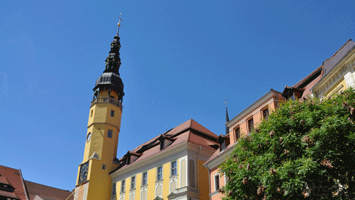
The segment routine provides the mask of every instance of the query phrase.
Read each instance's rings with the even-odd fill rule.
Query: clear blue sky
[[[120,32],[122,65],[120,71],[125,87],[124,105],[118,149],[119,158],[140,144],[155,136],[192,118],[218,135],[224,134],[225,112],[224,98],[227,98],[230,118],[235,116],[271,89],[282,91],[285,85],[293,85],[312,71],[335,52],[350,38],[355,39],[355,1],[282,1],[217,0],[193,1],[187,0],[171,1],[21,1],[0,1],[0,130],[0,165],[21,169],[25,179],[47,185],[69,190],[74,189],[78,165],[82,161],[90,103],[92,99],[94,83],[104,69],[104,63],[109,51],[109,46],[117,30],[118,15],[121,11],[123,20]]]

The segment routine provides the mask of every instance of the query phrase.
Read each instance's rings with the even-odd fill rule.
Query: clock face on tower
[[[87,163],[82,164],[80,168],[79,179],[78,184],[79,184],[87,180],[88,170],[89,162],[85,162]]]

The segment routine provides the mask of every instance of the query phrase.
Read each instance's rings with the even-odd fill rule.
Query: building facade
[[[127,154],[120,159],[120,166],[115,170],[111,174],[113,185],[112,199],[125,200],[181,199],[188,200],[209,199],[208,192],[209,188],[208,179],[208,170],[202,166],[215,151],[218,146],[216,135],[198,123],[191,119],[176,127],[154,138],[132,150],[127,152]]]
[[[227,178],[223,174],[219,172],[219,167],[228,157],[232,153],[234,145],[236,144],[239,138],[250,134],[254,129],[258,127],[262,120],[266,120],[271,112],[276,108],[278,103],[284,100],[281,93],[271,89],[270,91],[247,108],[231,120],[226,123],[226,125],[229,131],[228,135],[222,135],[218,137],[219,147],[216,151],[204,165],[208,169],[209,173],[210,191],[209,190],[210,199],[213,200],[222,199],[223,195],[222,190],[223,186],[227,183]]]
[[[223,186],[227,183],[227,178],[222,175],[219,171],[220,164],[226,160],[233,150],[233,146],[238,142],[238,138],[242,137],[250,133],[257,125],[261,120],[265,120],[269,112],[276,108],[278,102],[285,100],[293,100],[304,101],[309,98],[315,96],[321,98],[329,97],[350,87],[355,88],[355,43],[350,39],[333,55],[322,63],[322,65],[317,68],[312,72],[294,85],[292,86],[286,86],[282,93],[277,92],[272,90],[230,121],[226,123],[229,132],[227,135],[219,137],[220,148],[217,150],[205,164],[205,167],[209,170],[210,178],[210,200],[220,200],[223,196]]]

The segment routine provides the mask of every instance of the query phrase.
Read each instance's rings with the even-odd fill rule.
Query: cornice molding
[[[260,98],[255,102],[247,108],[240,113],[238,115],[228,122],[226,124],[227,127],[230,128],[236,124],[237,122],[241,122],[242,120],[246,121],[245,120],[244,118],[248,118],[250,114],[254,113],[255,112],[254,110],[259,107],[267,101],[269,100],[269,102],[268,103],[272,101],[271,97],[272,98],[279,97],[277,96],[282,94],[281,93],[273,90],[270,90],[270,91]]]
[[[135,171],[146,166],[154,164],[165,159],[169,158],[169,159],[175,155],[187,150],[187,141],[186,143],[182,143],[182,144],[170,149],[166,151],[161,152],[153,156],[141,161],[137,163],[133,163],[126,167],[122,169],[120,169],[110,174],[113,181],[119,177],[123,175],[126,175]],[[118,181],[120,180],[115,180]]]
[[[94,122],[92,123],[86,127],[89,128],[94,125],[108,125],[114,127],[119,131],[117,132],[120,132],[120,128],[118,126],[105,122]]]
[[[311,89],[313,93],[320,97],[323,93],[327,91],[339,82],[339,80],[343,79],[346,72],[347,72],[355,67],[355,47],[353,47],[332,69],[315,84]]]

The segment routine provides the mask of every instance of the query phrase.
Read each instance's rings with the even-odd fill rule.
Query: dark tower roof
[[[118,30],[116,36],[114,36],[114,39],[111,44],[111,49],[108,56],[105,61],[106,66],[104,71],[102,75],[97,79],[95,86],[93,89],[95,92],[98,88],[100,90],[107,89],[116,91],[119,95],[118,100],[122,101],[124,94],[123,90],[124,86],[121,78],[119,73],[119,69],[121,65],[120,55],[119,51],[121,46],[120,43],[119,31]],[[120,27],[120,23],[118,23],[118,28]]]

